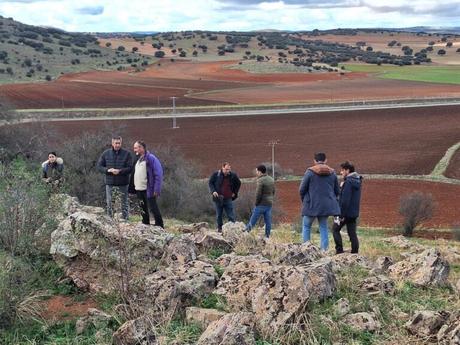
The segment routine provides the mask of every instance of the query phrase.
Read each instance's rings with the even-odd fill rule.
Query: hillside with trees
[[[71,33],[55,28],[26,25],[9,18],[0,17],[0,83],[40,81],[50,81],[57,78],[62,74],[86,71],[94,69],[109,70],[122,70],[128,68],[142,68],[150,63],[151,57],[139,55],[129,51],[119,50],[113,50],[107,47],[101,47],[95,36],[84,33]]]

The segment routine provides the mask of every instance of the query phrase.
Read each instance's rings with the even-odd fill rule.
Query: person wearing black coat
[[[122,138],[118,136],[112,137],[112,147],[104,151],[98,160],[97,167],[100,173],[105,174],[106,195],[107,209],[107,214],[111,217],[113,216],[112,203],[112,195],[113,189],[117,189],[121,195],[122,203],[122,215],[123,219],[128,220],[129,214],[129,209],[128,190],[130,179],[130,175],[132,168],[132,156],[130,152],[122,148]]]
[[[212,195],[216,210],[217,230],[221,233],[223,224],[223,212],[224,210],[230,222],[235,222],[235,216],[233,206],[233,201],[238,197],[238,193],[241,185],[241,182],[237,174],[231,171],[230,163],[226,162],[222,164],[221,169],[213,173],[209,179],[209,189]]]
[[[340,232],[341,228],[346,225],[351,244],[351,253],[358,253],[359,249],[359,242],[356,231],[356,220],[359,216],[362,178],[355,170],[354,165],[347,161],[341,164],[341,173],[343,180],[339,196],[340,216],[338,222],[334,222],[333,231],[333,236],[335,244],[336,254],[344,253],[342,239]]]

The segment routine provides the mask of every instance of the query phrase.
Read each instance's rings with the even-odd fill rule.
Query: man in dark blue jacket
[[[302,203],[303,231],[303,242],[310,241],[312,223],[317,217],[320,230],[320,247],[322,251],[327,251],[329,246],[328,233],[328,227],[327,220],[329,216],[335,216],[340,214],[340,211],[337,199],[339,192],[339,187],[337,177],[333,169],[328,166],[325,153],[316,153],[314,156],[314,166],[308,168],[302,180],[299,190]]]
[[[233,206],[233,201],[238,197],[238,193],[241,185],[241,182],[237,174],[231,171],[230,163],[226,162],[222,164],[222,168],[211,175],[208,182],[210,191],[211,192],[216,209],[217,226],[218,232],[222,232],[223,220],[223,211],[225,211],[230,222],[235,222],[235,218]]]
[[[108,216],[113,217],[112,204],[112,192],[115,187],[121,193],[122,202],[122,215],[123,219],[128,220],[129,214],[129,209],[128,190],[130,178],[130,174],[132,169],[132,157],[130,152],[122,148],[121,149],[122,139],[119,135],[112,138],[112,147],[104,151],[98,160],[97,167],[100,172],[105,175],[107,210]]]
[[[359,247],[359,243],[356,231],[356,220],[359,216],[362,177],[355,171],[354,165],[347,161],[341,164],[341,174],[343,178],[339,199],[339,201],[341,212],[339,222],[335,222],[333,228],[333,235],[337,254],[343,253],[343,245],[340,231],[345,224],[351,243],[351,253],[358,253]]]

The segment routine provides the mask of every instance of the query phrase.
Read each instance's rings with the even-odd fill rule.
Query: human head
[[[112,148],[116,151],[120,150],[122,145],[122,137],[120,136],[113,136],[112,139]]]
[[[228,175],[231,171],[231,167],[230,163],[226,162],[225,161],[222,165],[222,171],[224,175]]]
[[[54,163],[56,161],[57,157],[57,156],[56,152],[52,151],[48,153],[48,160],[50,163]]]
[[[256,174],[259,176],[265,174],[266,174],[266,170],[267,170],[265,165],[262,164],[256,167]]]
[[[146,150],[146,145],[144,141],[139,140],[134,143],[134,147],[133,148],[136,155],[142,156],[145,154]]]
[[[341,170],[341,174],[344,178],[345,177],[349,174],[355,172],[355,168],[353,164],[351,162],[347,161],[344,162],[340,164]]]
[[[315,163],[326,163],[327,159],[326,158],[326,154],[322,152],[319,152],[314,154],[314,159]]]

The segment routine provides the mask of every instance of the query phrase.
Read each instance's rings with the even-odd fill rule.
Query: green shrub
[[[37,254],[38,249],[37,244],[42,241],[41,236],[47,236],[38,230],[49,221],[47,209],[49,192],[48,187],[41,181],[38,173],[28,170],[25,162],[21,160],[16,160],[9,164],[0,164],[0,249],[9,253],[13,256],[20,255],[32,255]]]

